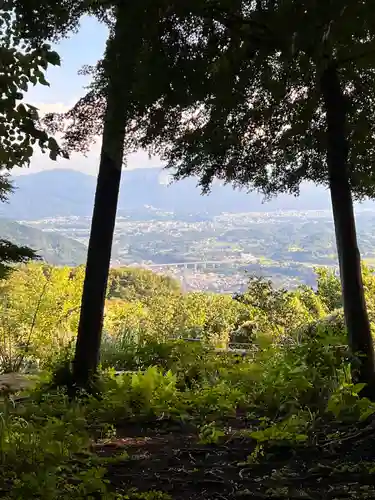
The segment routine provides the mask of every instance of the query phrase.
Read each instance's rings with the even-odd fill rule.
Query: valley
[[[202,196],[193,178],[172,183],[165,171],[154,168],[123,170],[111,266],[140,266],[178,278],[184,289],[231,293],[238,292],[245,287],[250,273],[271,278],[275,285],[292,288],[301,283],[314,286],[315,282],[314,266],[337,267],[335,241],[329,195],[325,188],[302,184],[299,197],[283,195],[265,202],[261,194],[235,191],[228,185],[215,184],[209,196]],[[85,264],[96,178],[67,168],[14,177],[15,192],[10,196],[9,202],[0,205],[0,229],[2,237],[35,249],[47,263],[58,265],[78,265]],[[373,201],[365,201],[362,205],[356,204],[357,229],[362,257],[369,263],[375,262],[375,205]]]
[[[331,214],[329,210],[258,212],[216,215],[198,214],[183,218],[173,213],[148,209],[147,215],[144,209],[140,215],[135,211],[125,213],[117,218],[111,267],[132,266],[141,266],[164,274],[168,274],[180,280],[185,290],[202,290],[229,293],[237,292],[245,287],[249,273],[271,278],[275,285],[291,288],[303,283],[313,287],[315,283],[314,267],[319,266],[337,267],[334,232]],[[33,228],[74,240],[85,246],[89,240],[90,217],[73,216],[44,219],[23,222]],[[375,259],[375,210],[357,208],[357,219],[360,247],[364,259],[371,264]],[[85,260],[79,260],[75,264],[82,264]]]

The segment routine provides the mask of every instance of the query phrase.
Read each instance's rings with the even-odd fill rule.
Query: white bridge
[[[155,270],[160,269],[160,270],[167,269],[192,269],[196,270],[199,268],[207,269],[208,268],[216,268],[230,265],[235,267],[250,263],[255,261],[255,259],[247,258],[240,258],[238,259],[232,259],[209,261],[197,261],[177,262],[171,263],[157,264],[145,265],[144,267]]]

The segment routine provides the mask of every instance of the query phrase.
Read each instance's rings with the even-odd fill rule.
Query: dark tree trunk
[[[354,383],[366,383],[369,387],[362,393],[370,396],[375,394],[375,375],[373,343],[365,301],[354,213],[350,182],[348,160],[348,142],[346,132],[346,117],[347,113],[346,100],[342,90],[338,71],[336,64],[330,64],[321,76],[321,89],[325,106],[327,125],[327,159],[332,206],[339,262],[345,319],[347,328],[349,345],[353,354],[358,358],[358,362],[353,364],[352,375]]]
[[[89,243],[80,317],[73,369],[73,382],[79,387],[88,388],[92,377],[96,373],[99,361],[102,328],[106,291],[109,271],[121,176],[124,148],[126,114],[126,103],[131,77],[129,73],[129,37],[130,31],[126,21],[129,16],[126,7],[119,7],[117,13],[117,19],[113,38],[109,41],[105,58],[106,69],[109,81],[106,112],[104,122],[101,153]],[[133,39],[137,36],[133,33]]]

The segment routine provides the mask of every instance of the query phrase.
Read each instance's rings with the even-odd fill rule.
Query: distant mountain
[[[119,214],[126,211],[139,212],[149,211],[151,207],[160,210],[183,215],[204,213],[215,215],[225,212],[264,212],[278,210],[293,210],[300,211],[330,209],[329,193],[324,188],[307,185],[302,186],[301,194],[298,198],[286,195],[282,195],[266,203],[262,203],[263,199],[260,194],[234,190],[230,187],[216,183],[208,196],[202,196],[196,180],[192,178],[169,185],[166,181],[166,172],[155,169],[146,169],[124,170],[121,185],[119,201]],[[91,216],[93,205],[96,182],[96,177],[64,168],[19,176],[13,179],[16,189],[8,204],[0,204],[0,216],[18,220],[32,220],[62,216]]]
[[[0,238],[9,240],[13,243],[23,246],[28,246],[37,252],[47,263],[55,265],[63,265],[72,266],[85,263],[87,250],[86,246],[79,242],[53,232],[47,232],[22,224],[10,220],[0,219]]]
[[[62,216],[80,216],[91,215],[92,211],[96,181],[95,177],[71,170],[65,169],[58,169],[32,174],[27,174],[15,177],[13,181],[15,190],[9,199],[9,203],[0,204],[0,216],[18,220],[34,220],[51,217]]]

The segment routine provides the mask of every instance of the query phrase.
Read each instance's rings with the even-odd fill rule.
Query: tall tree
[[[365,394],[375,397],[375,378],[373,343],[365,303],[355,225],[352,196],[375,196],[373,159],[375,118],[372,92],[375,82],[374,70],[375,28],[370,2],[341,1],[329,0],[318,5],[310,0],[273,0],[254,3],[243,1],[241,10],[219,17],[213,10],[211,30],[185,40],[185,44],[204,55],[204,59],[188,57],[181,52],[175,65],[181,67],[187,64],[195,74],[193,82],[180,78],[173,81],[173,88],[140,118],[142,145],[156,147],[176,172],[176,179],[197,174],[204,191],[208,191],[213,178],[217,177],[235,185],[259,190],[269,195],[285,192],[297,193],[300,182],[307,180],[325,184],[331,193],[346,323],[350,347],[357,358],[352,373],[354,381],[368,383]],[[264,27],[262,40],[254,45],[254,26]]]
[[[151,91],[153,82],[149,72],[161,73],[164,69],[155,67],[152,57],[160,48],[159,38],[164,32],[161,26],[166,27],[172,16],[168,11],[171,4],[167,1],[143,0],[137,4],[125,1],[107,2],[106,7],[115,6],[114,13],[115,23],[111,30],[104,59],[96,67],[98,78],[94,81],[90,91],[65,117],[69,119],[73,118],[78,127],[68,128],[65,136],[68,147],[83,150],[88,147],[94,135],[102,134],[102,148],[89,245],[80,319],[73,370],[73,378],[76,386],[88,388],[98,366],[104,308],[118,198],[125,146],[129,144],[126,135],[132,129],[134,116],[151,101],[158,98],[159,94]],[[46,120],[52,130],[59,130],[53,115]],[[142,85],[142,77],[146,77],[147,93]],[[155,43],[158,49],[152,48]],[[107,19],[111,20],[110,14]]]
[[[88,388],[98,365],[105,296],[108,276],[122,165],[125,125],[128,119],[129,108],[127,99],[132,87],[132,69],[135,59],[135,45],[139,41],[138,32],[142,27],[134,14],[138,7],[127,1],[99,1],[83,0],[76,2],[69,0],[64,0],[58,4],[53,1],[40,2],[36,0],[31,0],[26,3],[21,0],[11,1],[6,0],[7,9],[13,9],[16,17],[15,24],[17,31],[33,45],[45,40],[57,41],[78,28],[81,17],[85,14],[93,14],[106,22],[110,29],[110,34],[104,60],[100,65],[100,70],[105,82],[106,92],[106,110],[103,114],[104,120],[101,155],[87,260],[75,357],[73,367],[73,381],[78,387]]]
[[[82,1],[72,5],[71,0],[65,0],[59,8],[52,2],[46,2],[41,7],[36,1],[32,0],[26,7],[21,1],[16,1],[16,9],[19,19],[18,26],[21,32],[27,34],[33,40],[63,36],[76,27],[82,13],[92,13],[106,22],[110,29],[110,34],[104,59],[97,65],[102,84],[101,105],[100,109],[102,144],[101,155],[89,245],[80,319],[73,370],[73,379],[78,386],[87,387],[98,366],[105,296],[107,284],[121,173],[123,162],[126,129],[133,116],[134,75],[145,47],[145,34],[156,33],[158,28],[156,21],[159,15],[159,4],[150,0],[144,0],[135,4],[126,0],[100,1]],[[74,130],[70,137],[81,149],[85,147],[86,132],[84,128]],[[93,111],[97,117],[95,94],[91,92],[84,101],[80,101],[86,113]],[[78,105],[75,110],[81,111]]]
[[[108,85],[104,121],[100,162],[89,243],[81,310],[73,372],[74,382],[81,387],[87,387],[98,366],[105,299],[111,255],[124,151],[125,125],[131,117],[129,103],[129,98],[133,85],[133,74],[139,51],[143,28],[143,17],[138,5],[131,2],[119,2],[116,8],[116,23],[108,43],[102,69]]]
[[[369,383],[373,395],[375,384],[373,348],[364,299],[353,209],[352,197],[375,196],[373,160],[375,115],[371,90],[374,86],[373,55],[375,33],[370,2],[328,0],[318,5],[311,0],[210,1],[196,0],[192,2],[169,3],[169,11],[153,44],[145,46],[135,76],[133,91],[133,119],[127,123],[127,146],[148,148],[162,154],[177,179],[194,175],[205,192],[209,191],[212,180],[218,178],[248,189],[257,189],[267,195],[288,192],[297,194],[300,183],[307,180],[326,185],[331,192],[346,321],[351,349],[362,360],[353,372],[354,381]],[[90,93],[81,100],[68,117],[76,117],[66,135],[69,143],[75,147],[89,144],[92,134],[102,130],[106,83],[99,66],[94,69],[95,78]]]
[[[49,152],[50,159],[55,160],[60,155],[65,154],[54,139],[46,133],[40,123],[38,111],[34,106],[24,103],[24,93],[28,91],[29,86],[39,84],[48,85],[44,75],[49,64],[58,65],[60,61],[58,54],[45,44],[32,45],[18,36],[14,17],[5,5],[0,11],[0,201],[7,201],[9,195],[13,189],[9,174],[13,167],[27,167],[34,152],[35,146],[39,146],[42,152]],[[19,247],[4,239],[0,239],[0,277],[5,276],[10,269],[9,264],[24,262],[36,258],[35,252],[27,247]]]

